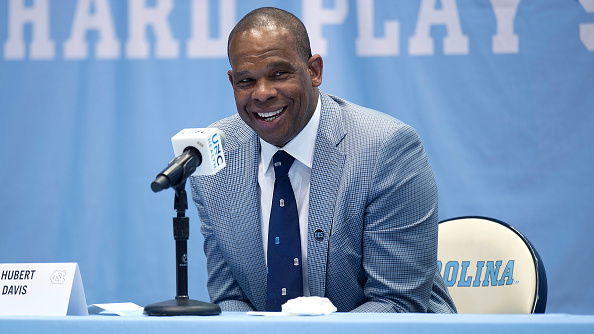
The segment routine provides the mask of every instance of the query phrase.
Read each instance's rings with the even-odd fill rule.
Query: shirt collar
[[[321,108],[321,96],[318,96],[318,99],[315,111],[311,118],[303,130],[294,138],[288,143],[284,147],[280,148],[265,141],[260,138],[261,148],[261,158],[263,162],[267,162],[265,166],[269,166],[272,156],[279,150],[283,150],[308,167],[311,168],[313,164],[313,156],[316,137],[319,127]]]

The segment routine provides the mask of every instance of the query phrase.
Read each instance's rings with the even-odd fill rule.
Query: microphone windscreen
[[[219,129],[213,128],[190,128],[182,130],[171,138],[175,155],[178,156],[183,153],[186,148],[191,147],[197,149],[200,153],[202,157],[202,163],[196,169],[192,175],[213,175],[226,166],[223,148],[223,138],[222,133]]]

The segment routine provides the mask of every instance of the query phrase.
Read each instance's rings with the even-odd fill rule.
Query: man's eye
[[[274,75],[275,76],[282,76],[287,74],[287,72],[283,71],[277,71],[279,72],[275,72]]]
[[[243,78],[245,79],[241,79],[237,81],[237,84],[241,84],[243,85],[251,83],[254,80],[250,78]]]

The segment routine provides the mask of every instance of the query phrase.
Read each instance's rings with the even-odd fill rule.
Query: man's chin
[[[261,132],[258,134],[261,139],[270,144],[274,145],[278,147],[283,147],[288,141],[283,138],[285,137],[282,136],[264,132]]]

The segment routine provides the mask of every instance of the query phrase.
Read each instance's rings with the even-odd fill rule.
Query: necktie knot
[[[274,154],[273,159],[273,164],[276,178],[288,177],[288,172],[291,166],[295,159],[295,158],[281,149]]]

